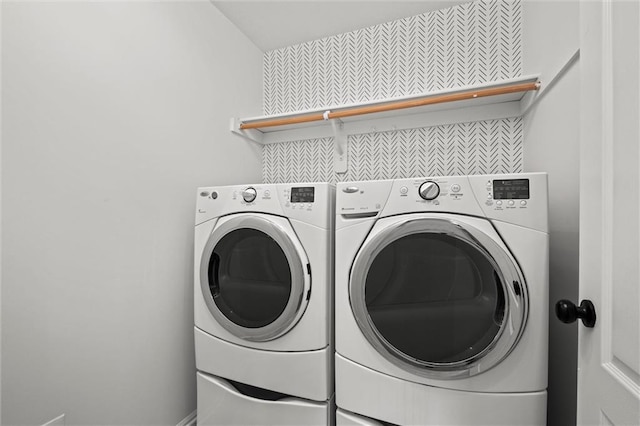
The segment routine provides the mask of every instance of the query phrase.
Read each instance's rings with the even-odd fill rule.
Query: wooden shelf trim
[[[451,93],[428,95],[415,99],[392,101],[385,101],[379,104],[346,107],[337,109],[333,111],[303,113],[291,116],[279,118],[266,118],[240,123],[240,130],[256,129],[328,120],[397,110],[443,103],[474,99],[520,92],[534,91],[540,89],[540,82],[517,83],[496,87],[467,90]]]

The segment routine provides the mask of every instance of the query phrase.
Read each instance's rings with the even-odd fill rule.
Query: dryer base
[[[494,425],[517,426],[546,425],[546,412],[547,392],[496,393],[469,392],[439,388],[402,380],[364,367],[336,354],[336,402],[338,407],[370,418],[401,425],[420,425],[424,426],[447,425]]]
[[[382,423],[375,421],[375,420],[358,415],[341,409],[336,409],[336,426],[383,426]]]

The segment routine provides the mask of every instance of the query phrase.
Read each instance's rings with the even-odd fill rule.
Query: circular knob
[[[563,298],[557,302],[555,306],[555,312],[558,319],[565,323],[574,323],[578,318],[582,320],[583,325],[589,328],[594,328],[596,321],[596,312],[593,303],[589,300],[583,300],[578,307],[572,302]]]
[[[430,181],[426,181],[420,185],[419,190],[419,194],[423,199],[428,200],[432,200],[438,197],[440,192],[440,188],[436,182]]]
[[[257,195],[257,191],[252,187],[248,187],[242,192],[242,196],[245,202],[250,202],[254,201]]]

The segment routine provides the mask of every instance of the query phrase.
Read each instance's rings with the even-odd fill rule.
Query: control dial
[[[244,201],[248,203],[254,201],[257,195],[257,193],[256,189],[252,187],[249,187],[242,191],[242,196],[244,200]]]
[[[420,197],[428,201],[433,200],[438,197],[440,193],[440,189],[439,185],[435,182],[431,181],[426,181],[420,185],[419,189],[419,193]]]

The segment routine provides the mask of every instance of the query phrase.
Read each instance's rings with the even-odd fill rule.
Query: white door
[[[580,300],[592,300],[597,316],[595,328],[579,326],[578,383],[578,425],[640,425],[640,256],[639,252],[640,234],[640,84],[640,6],[638,0],[616,1],[581,2],[581,133],[580,228]]]

